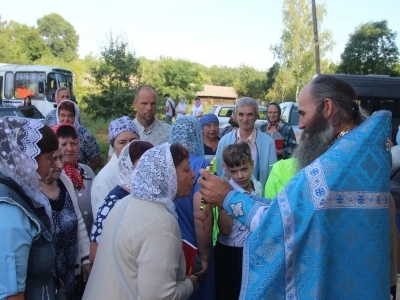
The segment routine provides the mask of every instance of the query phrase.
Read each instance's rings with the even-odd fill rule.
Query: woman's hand
[[[192,282],[193,286],[193,293],[198,287],[198,280],[197,276],[193,275],[190,275],[185,277],[190,280]]]
[[[81,269],[82,273],[82,278],[83,282],[87,282],[89,276],[91,272],[91,267],[92,267],[90,263],[89,263],[82,265]]]
[[[203,281],[205,275],[207,270],[208,270],[208,260],[201,260],[201,263],[202,269],[198,272],[194,274],[197,278],[199,282]]]

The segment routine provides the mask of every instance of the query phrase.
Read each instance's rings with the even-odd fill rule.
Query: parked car
[[[281,116],[283,120],[291,125],[294,131],[296,138],[296,139],[298,143],[302,132],[302,131],[298,126],[300,116],[298,112],[298,104],[294,102],[282,102],[284,103],[280,103],[281,112],[282,112]]]
[[[219,121],[219,134],[221,134],[224,129],[230,125],[228,122],[234,111],[235,107],[235,105],[227,105],[221,104],[223,105],[213,105],[210,110],[209,113],[215,114],[218,117]],[[259,114],[258,119],[255,124],[255,128],[260,128],[263,124],[267,122],[267,108],[263,106],[259,106]]]
[[[12,116],[16,117],[20,117],[25,118],[24,114],[17,108],[14,105],[7,103],[2,102],[4,103],[0,104],[0,117]]]
[[[18,108],[24,115],[27,118],[37,119],[42,121],[45,118],[39,110],[34,105],[31,105],[27,106],[18,106]]]

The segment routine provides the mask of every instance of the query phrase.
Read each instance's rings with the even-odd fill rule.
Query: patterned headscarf
[[[57,107],[56,113],[57,123],[59,123],[59,110],[61,103],[67,102],[71,102],[74,106],[75,110],[75,117],[73,127],[78,131],[80,127],[79,119],[80,121],[80,114],[78,106],[72,101],[70,100],[62,100]]]
[[[138,131],[137,127],[131,118],[127,117],[128,116],[124,116],[122,117],[114,120],[110,122],[108,129],[109,131],[109,142],[112,147],[116,138],[119,134],[124,132],[131,131],[135,133],[138,137],[140,139],[139,131]]]
[[[65,174],[69,177],[73,184],[73,185],[79,189],[85,188],[82,176],[78,169],[78,162],[77,162],[79,150],[79,138],[77,138],[75,143],[78,143],[78,150],[76,154],[76,156],[73,162],[68,164],[64,162],[64,170]],[[52,128],[56,135],[59,128],[65,126],[69,126],[73,128],[76,132],[76,128],[70,124],[65,123],[61,123],[61,124],[54,125]]]
[[[44,125],[39,121],[33,119],[13,117],[4,117],[0,119],[0,170],[6,176],[14,180],[25,192],[32,200],[35,207],[43,206],[50,220],[51,229],[54,230],[51,207],[48,198],[41,192],[40,187],[42,184],[40,180],[40,175],[36,172],[38,165],[35,158],[40,154],[40,150],[37,144],[42,139],[42,135],[39,131]]]
[[[131,192],[132,196],[138,199],[164,204],[169,212],[177,219],[178,218],[173,201],[175,198],[177,191],[177,175],[172,156],[169,143],[165,143],[148,150],[141,156],[135,169],[132,174],[132,179]]]
[[[198,119],[194,117],[190,116],[183,116],[175,121],[171,128],[169,138],[169,144],[178,143],[182,145],[188,149],[189,153],[194,155],[198,157],[204,158],[204,146],[202,128],[200,123]]]
[[[125,146],[121,151],[120,155],[118,158],[118,163],[120,172],[119,177],[119,185],[123,188],[129,191],[131,190],[131,181],[132,173],[134,169],[129,153],[129,149],[131,144],[138,141],[139,140],[135,140]]]
[[[202,128],[208,124],[210,123],[214,123],[218,125],[219,125],[219,120],[217,116],[213,114],[206,114],[201,116],[200,121]]]
[[[61,102],[59,98],[59,92],[64,90],[68,90],[69,94],[70,92],[70,90],[69,89],[64,87],[61,87],[57,89],[55,93],[55,101],[57,105],[57,107],[60,103]]]

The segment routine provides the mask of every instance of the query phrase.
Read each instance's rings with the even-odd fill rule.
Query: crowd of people
[[[396,227],[394,202],[390,192],[391,172],[391,114],[385,111],[377,112],[370,117],[353,102],[356,98],[353,87],[337,77],[324,75],[314,79],[301,90],[298,102],[302,134],[298,145],[291,125],[282,120],[279,104],[268,104],[268,122],[259,129],[254,126],[259,114],[257,101],[249,97],[238,99],[228,128],[219,136],[219,119],[214,114],[204,114],[200,98],[195,99],[190,116],[185,97],[176,106],[168,94],[164,95],[166,122],[156,119],[157,91],[147,84],[137,88],[133,102],[135,118],[123,116],[109,123],[109,162],[95,175],[101,163],[99,147],[93,134],[81,125],[78,106],[70,100],[70,90],[61,87],[55,94],[57,108],[46,117],[45,124],[35,120],[12,117],[0,117],[0,271],[0,299],[151,299],[387,299],[396,292],[399,235]],[[182,239],[198,250],[191,271],[187,271]]]

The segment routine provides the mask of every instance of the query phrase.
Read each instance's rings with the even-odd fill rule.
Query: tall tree
[[[141,73],[140,62],[135,53],[130,51],[128,43],[123,37],[119,36],[115,38],[110,34],[106,45],[104,45],[100,51],[100,56],[97,63],[91,63],[90,68],[90,73],[89,82],[95,85],[98,89],[98,93],[93,93],[83,96],[83,101],[86,105],[85,110],[90,116],[105,118],[114,117],[118,117],[129,114],[132,110],[132,104],[134,97],[134,90],[141,80]]]
[[[66,61],[71,61],[77,57],[77,53],[79,38],[73,26],[60,15],[56,13],[52,13],[37,20],[38,29],[42,37],[50,48],[51,52],[54,56],[62,59]]]
[[[341,62],[339,68],[339,72],[350,74],[383,74],[394,75],[396,74],[395,67],[399,60],[399,51],[396,45],[396,40],[397,32],[392,31],[388,26],[387,21],[383,20],[384,21],[372,22],[373,21],[361,25],[356,28],[354,33],[351,34],[343,52],[341,55]]]
[[[235,84],[239,79],[239,72],[237,68],[233,68],[224,66],[219,66],[213,65],[208,69],[208,73],[210,76],[212,85],[221,86],[233,87]]]
[[[283,7],[283,22],[284,28],[282,34],[280,43],[271,47],[273,54],[283,68],[285,68],[285,72],[279,72],[277,77],[284,76],[287,82],[294,82],[294,89],[288,89],[294,91],[293,95],[285,94],[291,99],[280,99],[283,100],[292,100],[296,99],[301,87],[310,80],[315,73],[315,54],[313,30],[312,13],[310,1],[306,0],[284,0]],[[326,11],[323,5],[317,5],[317,10],[319,33],[319,40],[322,72],[327,69],[328,62],[325,58],[327,52],[332,50],[333,44],[330,31],[321,31],[320,28]],[[277,80],[272,89],[279,89],[277,82],[283,80]],[[287,78],[288,75],[293,78]]]
[[[238,69],[239,76],[237,81],[236,81],[234,86],[236,90],[239,97],[248,96],[258,100],[264,100],[266,95],[266,82],[267,78],[265,72],[258,71],[254,68],[245,65],[241,65]]]

